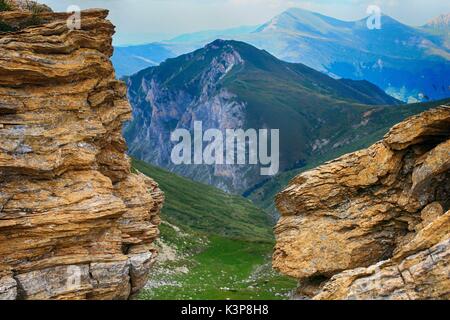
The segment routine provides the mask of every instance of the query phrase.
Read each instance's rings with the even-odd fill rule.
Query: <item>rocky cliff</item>
[[[410,118],[392,128],[383,140],[367,149],[347,155],[294,178],[288,187],[277,196],[276,202],[282,216],[275,230],[277,242],[273,258],[274,267],[284,273],[300,280],[297,294],[298,298],[332,299],[450,299],[450,106],[442,106]]]
[[[106,18],[108,13],[104,10],[90,10],[81,12],[81,29],[69,30],[66,22],[69,15],[65,13],[53,13],[45,7],[40,10],[19,6],[0,13],[0,21],[8,32],[0,32],[0,299],[127,299],[144,286],[156,254],[152,243],[158,235],[159,212],[164,196],[154,181],[140,174],[131,173],[130,160],[125,154],[126,145],[121,135],[122,123],[130,118],[131,110],[126,98],[126,87],[122,82],[116,81],[111,63],[113,26]]]

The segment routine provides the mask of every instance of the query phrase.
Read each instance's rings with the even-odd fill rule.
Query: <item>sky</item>
[[[378,5],[383,12],[404,23],[416,26],[423,25],[429,20],[441,14],[450,13],[450,0],[301,0],[37,0],[38,2],[48,4],[56,11],[66,11],[70,5],[76,5],[83,9],[88,8],[108,8],[110,12],[110,18],[117,27],[117,32],[114,39],[114,45],[124,45],[144,43],[169,39],[177,35],[199,31],[217,29],[222,29],[247,25],[256,25],[264,23],[285,10],[292,7],[299,7],[343,20],[357,20],[367,16],[366,11],[369,5]]]

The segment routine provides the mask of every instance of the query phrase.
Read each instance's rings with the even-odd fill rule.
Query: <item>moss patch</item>
[[[0,21],[0,32],[9,32],[14,31],[14,28],[8,24],[1,20]]]
[[[11,6],[4,0],[0,0],[0,12],[7,11],[8,11],[12,10]]]

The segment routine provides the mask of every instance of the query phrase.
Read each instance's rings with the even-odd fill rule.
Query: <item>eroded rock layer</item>
[[[81,29],[68,30],[67,20],[69,15],[42,10],[37,11],[17,10],[0,13],[2,23],[11,27],[12,31],[0,33],[0,299],[127,299],[144,286],[156,254],[152,243],[158,235],[159,213],[163,200],[163,195],[154,181],[140,174],[131,173],[130,161],[125,152],[126,146],[121,134],[122,123],[130,117],[131,110],[126,98],[126,86],[115,78],[114,71],[109,59],[112,53],[112,37],[115,27],[106,19],[108,12],[104,10],[83,11],[81,15]]]
[[[282,215],[275,230],[277,242],[273,258],[274,267],[284,273],[299,279],[298,298],[330,299],[450,299],[450,106],[441,106],[408,119],[392,128],[383,140],[367,149],[344,156],[294,178],[286,189],[277,196],[277,206]]]

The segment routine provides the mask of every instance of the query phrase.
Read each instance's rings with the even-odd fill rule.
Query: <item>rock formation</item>
[[[0,32],[0,299],[127,299],[144,286],[156,254],[152,243],[158,235],[159,213],[164,197],[154,181],[138,173],[131,173],[129,158],[125,155],[126,145],[121,135],[122,123],[130,118],[131,110],[126,98],[126,85],[116,80],[111,63],[113,26],[107,19],[107,10],[90,10],[81,12],[81,29],[68,30],[68,13],[52,13],[49,9],[31,10],[16,5],[17,10],[0,12],[1,25],[10,27],[10,32]]]
[[[392,128],[383,140],[367,149],[344,156],[294,178],[288,187],[277,196],[276,202],[282,216],[275,230],[277,242],[273,258],[274,267],[284,273],[299,279],[298,298],[330,299],[450,299],[450,106],[441,106],[408,119]]]

